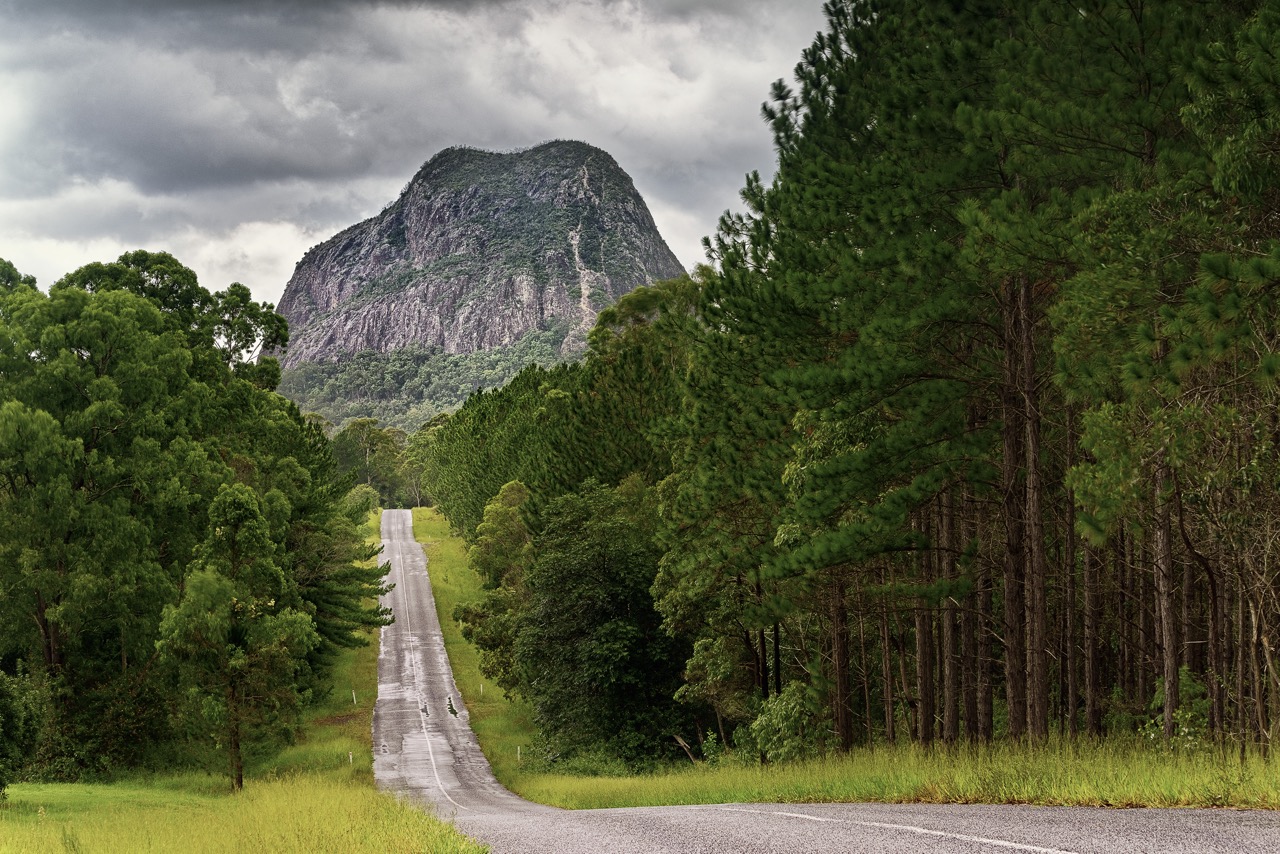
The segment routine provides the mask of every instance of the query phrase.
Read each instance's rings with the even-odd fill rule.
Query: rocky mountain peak
[[[522,151],[498,153],[462,147],[443,150],[425,163],[396,200],[376,216],[347,229],[308,251],[297,265],[278,308],[290,323],[291,341],[281,363],[286,370],[304,363],[332,361],[369,350],[384,354],[412,346],[454,355],[510,347],[528,335],[558,330],[560,352],[567,357],[580,350],[598,311],[641,284],[680,275],[684,270],[659,234],[631,179],[607,152],[581,142],[553,141]]]

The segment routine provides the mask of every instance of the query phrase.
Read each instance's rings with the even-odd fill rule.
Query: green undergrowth
[[[309,710],[301,736],[295,744],[250,764],[243,793],[230,795],[226,775],[203,771],[137,775],[106,784],[14,784],[0,807],[0,852],[317,852],[480,852],[487,850],[420,809],[374,789],[371,762],[371,722],[377,687],[377,637],[371,634],[369,645],[344,651],[334,667],[331,692]]]
[[[1169,753],[1135,738],[1096,742],[1055,739],[1041,747],[1010,744],[926,748],[910,745],[855,749],[849,756],[763,766],[728,758],[717,763],[681,764],[652,774],[588,776],[545,772],[545,766],[517,759],[518,752],[527,756],[537,734],[526,705],[510,701],[480,674],[477,650],[463,639],[452,615],[455,605],[478,600],[483,594],[479,577],[467,565],[464,543],[450,534],[447,522],[435,510],[414,510],[415,535],[426,548],[437,606],[454,675],[470,711],[473,729],[500,782],[519,794],[537,802],[574,809],[751,802],[795,803],[848,802],[1001,803],[1122,807],[1179,807],[1202,806],[1280,809],[1280,765],[1251,754],[1242,765],[1233,749],[1224,754],[1208,749]]]

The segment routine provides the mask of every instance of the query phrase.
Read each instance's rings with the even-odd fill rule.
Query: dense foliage
[[[241,750],[260,736],[288,736],[298,706],[323,687],[326,665],[337,647],[360,642],[352,630],[383,624],[386,615],[366,601],[381,590],[381,571],[364,563],[374,555],[359,532],[370,503],[349,502],[327,438],[272,389],[280,374],[274,359],[254,360],[259,348],[283,346],[288,330],[269,305],[253,303],[242,284],[214,294],[199,286],[193,273],[165,253],[132,252],[109,264],[91,264],[70,274],[43,293],[5,264],[0,268],[0,588],[0,671],[14,674],[6,691],[43,694],[43,719],[34,754],[25,755],[32,772],[61,779],[101,773],[170,755],[186,734],[226,751],[233,785],[240,786]],[[0,724],[4,739],[15,725]]]
[[[654,604],[671,636],[689,644],[677,695],[693,713],[685,739],[713,734],[751,756],[788,757],[875,741],[1022,738],[1140,731],[1181,746],[1230,735],[1265,749],[1280,725],[1280,673],[1275,662],[1280,606],[1276,528],[1280,459],[1276,443],[1280,254],[1275,216],[1280,2],[1178,3],[832,0],[827,25],[797,66],[798,89],[779,83],[766,107],[780,166],[772,183],[750,175],[743,193],[748,213],[723,217],[697,279],[644,288],[601,316],[584,363],[551,371],[531,369],[409,438],[408,451],[454,527],[473,539],[503,484],[520,480],[530,553],[503,577],[525,584],[547,554],[571,561],[558,526],[565,511],[634,476],[657,496],[637,530],[652,531],[656,549],[645,553]],[[537,702],[518,652],[542,631],[522,618],[531,596],[489,570],[496,596],[465,617],[496,671]],[[568,595],[541,613],[539,627],[574,618]],[[573,583],[614,584],[599,573]]]

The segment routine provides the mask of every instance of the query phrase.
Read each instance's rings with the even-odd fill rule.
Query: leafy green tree
[[[400,458],[406,442],[404,433],[396,429],[380,427],[375,419],[361,418],[349,422],[333,438],[333,453],[340,471],[377,490],[386,507],[398,505],[401,487],[400,474]]]
[[[35,276],[21,274],[12,263],[0,257],[0,289],[11,290],[20,287],[36,287],[36,282]]]
[[[222,488],[209,508],[210,535],[200,547],[178,603],[166,607],[156,643],[163,659],[177,665],[183,687],[226,753],[232,790],[243,789],[243,752],[245,743],[257,729],[267,727],[289,731],[303,697],[298,693],[299,671],[306,666],[306,656],[321,642],[312,619],[301,611],[281,605],[291,597],[290,582],[275,560],[276,552],[259,497],[247,486],[237,484]]]
[[[1280,596],[1275,391],[1280,371],[1276,216],[1280,3],[1184,3],[832,0],[825,28],[801,57],[795,89],[779,82],[764,110],[779,158],[775,180],[747,177],[744,215],[726,215],[707,244],[713,264],[691,280],[646,287],[602,314],[581,365],[525,372],[413,438],[428,482],[455,526],[473,540],[500,485],[518,478],[529,490],[519,515],[533,536],[534,563],[494,565],[483,643],[502,651],[504,680],[521,690],[561,691],[559,667],[594,667],[594,661],[536,660],[556,674],[535,687],[522,658],[555,620],[532,593],[548,553],[579,563],[558,532],[559,516],[636,472],[656,487],[658,560],[652,593],[669,633],[692,640],[679,697],[713,706],[721,725],[745,724],[743,746],[782,756],[879,739],[994,738],[1045,740],[1054,726],[1070,736],[1149,713],[1159,683],[1159,730],[1171,745],[1182,720],[1181,673],[1205,684],[1208,728],[1269,749],[1280,715]],[[562,726],[555,705],[539,707],[548,732]]]
[[[0,310],[5,332],[0,358],[4,379],[0,426],[3,479],[0,508],[7,522],[0,531],[5,594],[1,602],[10,652],[32,651],[50,679],[58,730],[93,720],[96,726],[67,740],[78,764],[98,764],[133,755],[149,738],[130,738],[163,724],[163,706],[142,686],[162,605],[172,599],[200,527],[191,528],[189,513],[216,484],[218,467],[190,433],[191,422],[199,417],[199,395],[190,378],[191,355],[157,307],[145,299],[123,292],[90,293],[74,288],[56,288],[47,296],[33,289],[10,292]],[[127,708],[141,690],[147,700],[136,715]]]
[[[630,477],[614,491],[589,480],[580,491],[557,498],[546,507],[546,525],[536,543],[537,557],[523,577],[529,603],[521,614],[514,649],[520,693],[530,699],[539,728],[561,757],[602,746],[631,763],[672,751],[675,745],[670,739],[688,726],[673,700],[686,650],[663,631],[649,591],[659,554],[653,539],[656,520],[651,494],[637,477]]]
[[[164,253],[130,253],[111,264],[88,265],[43,292],[27,286],[0,290],[0,516],[0,586],[0,662],[28,661],[49,689],[51,715],[36,760],[43,774],[70,778],[140,761],[151,747],[176,736],[169,724],[170,672],[156,665],[156,641],[165,607],[177,605],[200,552],[211,538],[209,509],[221,489],[232,484],[254,491],[283,583],[277,603],[310,619],[320,639],[306,647],[305,664],[294,673],[291,691],[323,690],[325,667],[335,648],[362,642],[361,631],[385,623],[388,615],[367,601],[382,591],[381,570],[363,565],[373,553],[358,530],[364,511],[344,501],[349,483],[336,472],[328,439],[289,402],[266,390],[269,378],[250,367],[244,345],[249,339],[278,340],[283,328],[266,307],[246,305],[235,290],[211,295],[197,284],[193,274]]]
[[[529,498],[528,490],[521,482],[514,481],[504,485],[485,509],[484,519],[477,528],[477,538],[468,551],[469,564],[480,576],[488,588],[493,589],[505,584],[509,576],[520,573],[522,567],[527,564],[531,550],[530,534],[520,515],[520,508]]]

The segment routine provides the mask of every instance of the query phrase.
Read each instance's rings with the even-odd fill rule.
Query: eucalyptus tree
[[[284,603],[296,599],[296,583],[279,566],[278,553],[260,497],[245,484],[223,485],[209,508],[210,531],[196,553],[179,602],[165,607],[156,644],[163,660],[176,664],[181,687],[215,734],[217,743],[226,751],[231,788],[236,792],[244,787],[244,747],[256,726],[273,725],[289,731],[302,699],[300,672],[306,665],[306,656],[321,643],[311,616]]]

